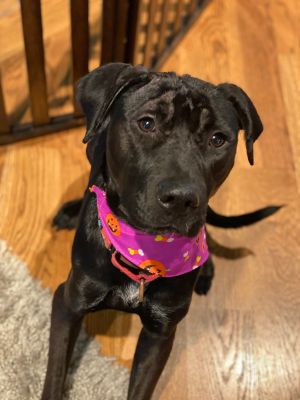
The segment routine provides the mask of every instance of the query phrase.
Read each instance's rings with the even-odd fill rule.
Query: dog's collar
[[[125,274],[137,282],[149,282],[157,278],[162,277],[168,278],[188,273],[204,264],[208,257],[208,250],[206,240],[205,227],[203,226],[195,237],[191,238],[177,234],[157,235],[145,233],[132,227],[116,217],[108,205],[105,192],[94,185],[89,189],[96,194],[98,214],[98,223],[105,245],[110,251],[112,255],[112,263]]]

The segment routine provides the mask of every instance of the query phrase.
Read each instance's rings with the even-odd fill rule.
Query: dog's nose
[[[168,182],[164,181],[166,182],[161,182],[158,186],[158,200],[160,205],[166,209],[172,211],[183,212],[189,209],[195,208],[199,207],[200,203],[200,198],[199,191],[195,185],[189,184],[177,184]]]

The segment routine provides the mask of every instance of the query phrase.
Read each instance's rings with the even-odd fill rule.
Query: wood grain
[[[216,83],[227,81],[242,86],[254,101],[265,124],[265,131],[255,145],[255,167],[248,165],[242,136],[240,140],[235,168],[211,203],[218,211],[228,214],[246,212],[268,204],[286,204],[279,213],[252,227],[236,230],[208,229],[215,240],[228,247],[246,247],[254,254],[238,261],[215,258],[216,274],[211,291],[207,297],[194,296],[189,314],[180,325],[172,354],[154,395],[153,400],[234,400],[299,400],[300,396],[300,227],[300,198],[299,194],[300,174],[300,93],[299,2],[295,0],[262,0],[258,2],[242,2],[238,0],[212,0],[181,44],[164,64],[163,70],[176,70],[179,74],[188,73]],[[85,159],[85,150],[81,142],[85,129],[79,128],[61,134],[0,148],[0,235],[27,264],[32,274],[53,291],[58,284],[66,278],[70,267],[70,251],[74,232],[56,232],[51,227],[51,219],[62,202],[81,195],[86,184],[89,167]],[[130,366],[140,326],[139,317],[105,310],[86,319],[88,331],[100,341],[102,353],[116,357],[119,363]]]

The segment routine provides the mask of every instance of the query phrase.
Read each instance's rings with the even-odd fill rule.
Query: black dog
[[[192,238],[206,222],[207,213],[216,225],[225,222],[207,207],[209,199],[225,180],[234,164],[239,129],[244,129],[249,162],[253,165],[253,144],[264,129],[255,108],[248,96],[238,87],[232,84],[213,85],[187,75],[178,76],[174,73],[156,73],[139,66],[135,67],[125,64],[108,64],[92,72],[80,80],[78,87],[78,98],[87,120],[87,131],[84,141],[87,145],[87,155],[91,165],[89,187],[94,184],[105,190],[108,202],[115,215],[137,229],[151,233],[162,234],[174,232]],[[143,302],[139,301],[137,284],[112,265],[110,252],[105,248],[97,223],[97,209],[94,195],[87,189],[82,204],[79,200],[73,204],[75,220],[80,206],[80,213],[72,253],[72,269],[67,281],[56,289],[53,301],[48,368],[42,399],[58,400],[62,398],[65,376],[83,317],[88,312],[107,308],[116,309],[138,314],[143,324],[135,354],[129,387],[128,400],[145,400],[150,398],[171,351],[177,325],[188,312],[193,290],[203,292],[201,274],[212,277],[212,264],[210,259],[200,268],[183,275],[170,278],[159,278],[146,285]],[[257,220],[263,217],[256,214]]]

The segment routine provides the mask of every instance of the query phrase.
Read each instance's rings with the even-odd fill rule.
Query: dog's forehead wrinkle
[[[163,92],[157,88],[146,88],[145,86],[143,91],[137,91],[133,93],[127,94],[123,99],[123,103],[128,114],[133,113],[139,113],[139,111],[148,110],[154,112],[160,104],[161,105],[170,103],[170,99],[172,98],[172,94],[168,92],[167,93]]]
[[[152,81],[156,84],[162,85],[167,83],[170,86],[174,86],[172,87],[179,85],[181,82],[180,76],[179,76],[174,72],[157,72],[152,74]]]
[[[127,93],[131,93],[136,100],[145,100],[160,96],[162,94],[172,91],[177,91],[184,88],[182,81],[175,73],[158,73],[152,72],[150,75],[150,81],[143,85],[139,87],[132,90],[127,91]]]
[[[199,119],[199,123],[200,131],[202,132],[211,124],[213,120],[213,116],[211,110],[207,109],[209,108],[203,107],[200,113]]]
[[[209,82],[193,77],[189,75],[184,75],[180,77],[184,84],[184,85],[193,90],[197,90],[206,94],[211,94],[216,88],[216,86]]]
[[[189,113],[195,110],[195,112],[200,114],[201,108],[209,103],[206,94],[204,80],[202,85],[187,85],[185,80],[175,74],[169,73],[153,73],[152,79],[144,85],[128,92],[124,94],[126,103],[129,103],[129,109],[136,110],[149,107],[149,111],[155,111],[154,107],[164,107],[165,110],[168,103],[170,114],[181,114],[184,112],[183,116],[187,119],[190,117]],[[171,120],[171,115],[168,115],[168,120]]]

